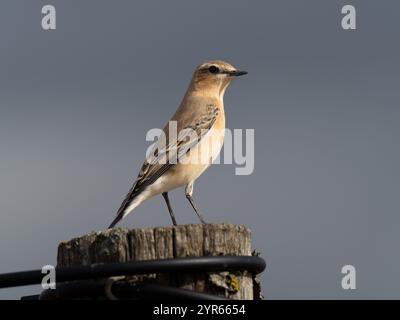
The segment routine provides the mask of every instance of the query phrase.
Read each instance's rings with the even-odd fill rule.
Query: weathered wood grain
[[[251,232],[246,226],[227,224],[197,224],[166,227],[135,229],[129,229],[119,228],[96,232],[59,243],[57,261],[59,266],[89,265],[93,263],[136,261],[158,259],[167,259],[185,257],[231,255],[251,255]],[[253,286],[257,287],[252,276],[246,272],[233,272],[205,273],[194,274],[164,275],[152,275],[127,277],[127,280],[137,282],[151,282],[195,290],[201,292],[210,293],[235,299],[253,299]]]

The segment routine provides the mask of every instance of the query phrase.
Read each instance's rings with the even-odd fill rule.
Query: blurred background
[[[180,102],[196,65],[210,59],[223,59],[250,73],[232,84],[225,96],[227,128],[255,129],[255,172],[249,176],[235,176],[235,165],[214,165],[196,183],[194,196],[208,221],[243,224],[252,229],[254,247],[268,262],[263,277],[263,293],[267,299],[345,299],[400,298],[399,216],[400,162],[399,136],[400,132],[400,42],[400,1],[351,0],[357,11],[357,30],[346,31],[341,28],[341,9],[348,1],[287,0],[261,1],[122,1],[1,0],[0,10],[0,273],[39,268],[56,262],[57,244],[61,241],[107,227],[138,173],[148,146],[144,136],[149,129],[162,127]],[[162,198],[158,197],[146,202],[122,222],[120,226],[137,227],[170,225],[170,218]],[[197,218],[179,188],[170,195],[179,224],[197,223]],[[41,7],[46,4],[53,4],[57,11],[57,30],[44,32],[41,27]],[[341,267],[352,264],[357,270],[357,290],[342,290]],[[0,299],[13,298],[40,292],[39,286],[0,290]]]

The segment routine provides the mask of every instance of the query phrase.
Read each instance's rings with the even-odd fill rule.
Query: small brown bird
[[[134,184],[126,196],[109,228],[113,227],[121,220],[147,199],[162,194],[166,202],[173,224],[177,225],[168,195],[168,191],[185,185],[185,195],[202,223],[206,223],[192,199],[194,181],[209,167],[219,154],[224,141],[225,120],[223,99],[226,88],[235,77],[247,74],[247,72],[238,70],[228,63],[220,60],[215,60],[204,63],[197,67],[184,97],[177,110],[163,130],[166,139],[159,139],[153,148],[153,152],[147,158]],[[175,122],[177,134],[172,133],[170,124]],[[180,139],[182,133],[190,129],[192,134],[188,136],[186,132],[184,135],[185,139]],[[173,158],[176,161],[168,161]]]

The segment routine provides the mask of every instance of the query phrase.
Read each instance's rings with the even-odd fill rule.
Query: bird
[[[239,70],[229,63],[221,60],[211,60],[197,66],[194,72],[186,92],[178,108],[163,130],[164,136],[168,138],[158,140],[154,145],[150,154],[146,159],[135,181],[119,208],[116,215],[109,228],[113,227],[141,204],[145,201],[157,195],[161,194],[164,199],[173,224],[178,225],[169,199],[168,192],[174,189],[185,186],[185,196],[201,222],[206,223],[193,199],[193,190],[196,179],[209,167],[219,154],[224,142],[225,127],[224,96],[226,89],[234,78],[247,74],[247,72]],[[185,139],[179,138],[185,130],[195,134],[188,136],[184,134]],[[171,129],[171,123],[175,123],[175,135]],[[203,161],[192,161],[197,157]],[[206,154],[207,146],[210,151]],[[173,159],[176,161],[167,161]]]

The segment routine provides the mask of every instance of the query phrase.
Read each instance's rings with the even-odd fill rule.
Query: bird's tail
[[[122,204],[117,213],[117,215],[108,228],[112,228],[121,220],[131,212],[138,206],[142,203],[144,197],[138,194],[139,195],[135,195],[128,200],[128,202],[126,198],[125,200]]]
[[[122,212],[121,213],[120,212],[112,222],[108,228],[109,228],[109,229],[114,227],[119,221],[123,219],[124,216]]]

